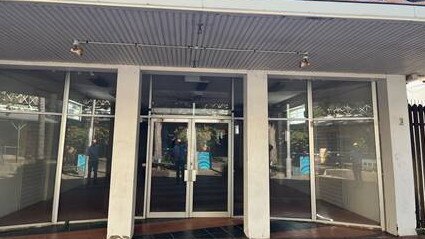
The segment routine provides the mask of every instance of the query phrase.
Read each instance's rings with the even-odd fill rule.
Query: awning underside
[[[299,70],[300,55],[257,52],[204,49],[194,49],[193,46],[222,49],[242,49],[276,51],[292,51],[309,52],[311,66],[301,69],[311,71],[404,74],[416,73],[425,74],[425,23],[419,22],[349,19],[249,15],[203,12],[93,6],[80,6],[64,4],[46,4],[3,2],[0,6],[0,60],[51,61],[68,62],[190,67],[242,69],[287,70]],[[93,44],[83,45],[84,55],[80,58],[68,52],[74,39],[114,43],[135,43],[168,46],[178,46],[182,48],[143,47]]]

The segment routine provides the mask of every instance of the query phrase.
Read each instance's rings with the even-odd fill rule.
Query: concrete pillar
[[[415,213],[415,205],[414,184],[412,160],[410,145],[409,126],[405,77],[401,75],[389,75],[386,80],[378,81],[377,87],[378,91],[378,106],[380,127],[383,180],[384,189],[385,219],[386,229],[389,233],[400,236],[415,235],[416,220]]]
[[[249,71],[246,76],[244,82],[244,177],[244,231],[247,237],[252,238],[270,238],[270,232],[269,178],[268,116],[267,81],[267,76],[265,72],[261,71]]]
[[[134,226],[137,168],[139,125],[139,114],[141,93],[140,68],[136,66],[123,66],[118,68],[115,120],[112,157],[111,176],[108,217],[107,238],[132,238]]]

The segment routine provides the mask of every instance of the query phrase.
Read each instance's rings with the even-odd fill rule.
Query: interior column
[[[112,159],[108,219],[107,234],[107,238],[113,238],[119,236],[119,238],[132,238],[133,234],[136,196],[136,185],[138,149],[139,123],[139,116],[141,92],[140,72],[140,68],[136,66],[123,66],[118,68],[118,73],[116,97],[116,103]]]
[[[262,71],[249,71],[244,80],[244,231],[247,237],[252,238],[270,238],[270,216],[269,193],[269,174],[268,129],[268,113],[267,80],[267,74]]]
[[[383,179],[385,212],[386,218],[385,222],[387,231],[395,235],[403,236],[416,234],[415,230],[416,224],[414,186],[412,159],[410,144],[410,138],[406,88],[405,76],[401,75],[389,75],[386,80],[378,81],[378,105],[380,128]]]

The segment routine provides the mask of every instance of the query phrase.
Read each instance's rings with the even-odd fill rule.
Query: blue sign
[[[201,170],[207,170],[211,169],[211,157],[209,152],[198,152],[198,169]]]
[[[303,175],[309,175],[310,173],[310,160],[309,156],[305,155],[306,156],[300,156],[300,174]]]
[[[79,170],[84,171],[86,167],[86,156],[83,154],[78,154],[77,161],[77,166]]]

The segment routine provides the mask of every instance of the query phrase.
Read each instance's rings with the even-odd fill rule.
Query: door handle
[[[189,170],[184,170],[184,181],[187,182],[189,177],[188,176]]]
[[[197,170],[184,170],[184,181],[187,182],[195,182],[196,180],[196,178]]]
[[[192,182],[195,182],[196,181],[197,171],[198,170],[191,170],[191,178]]]

